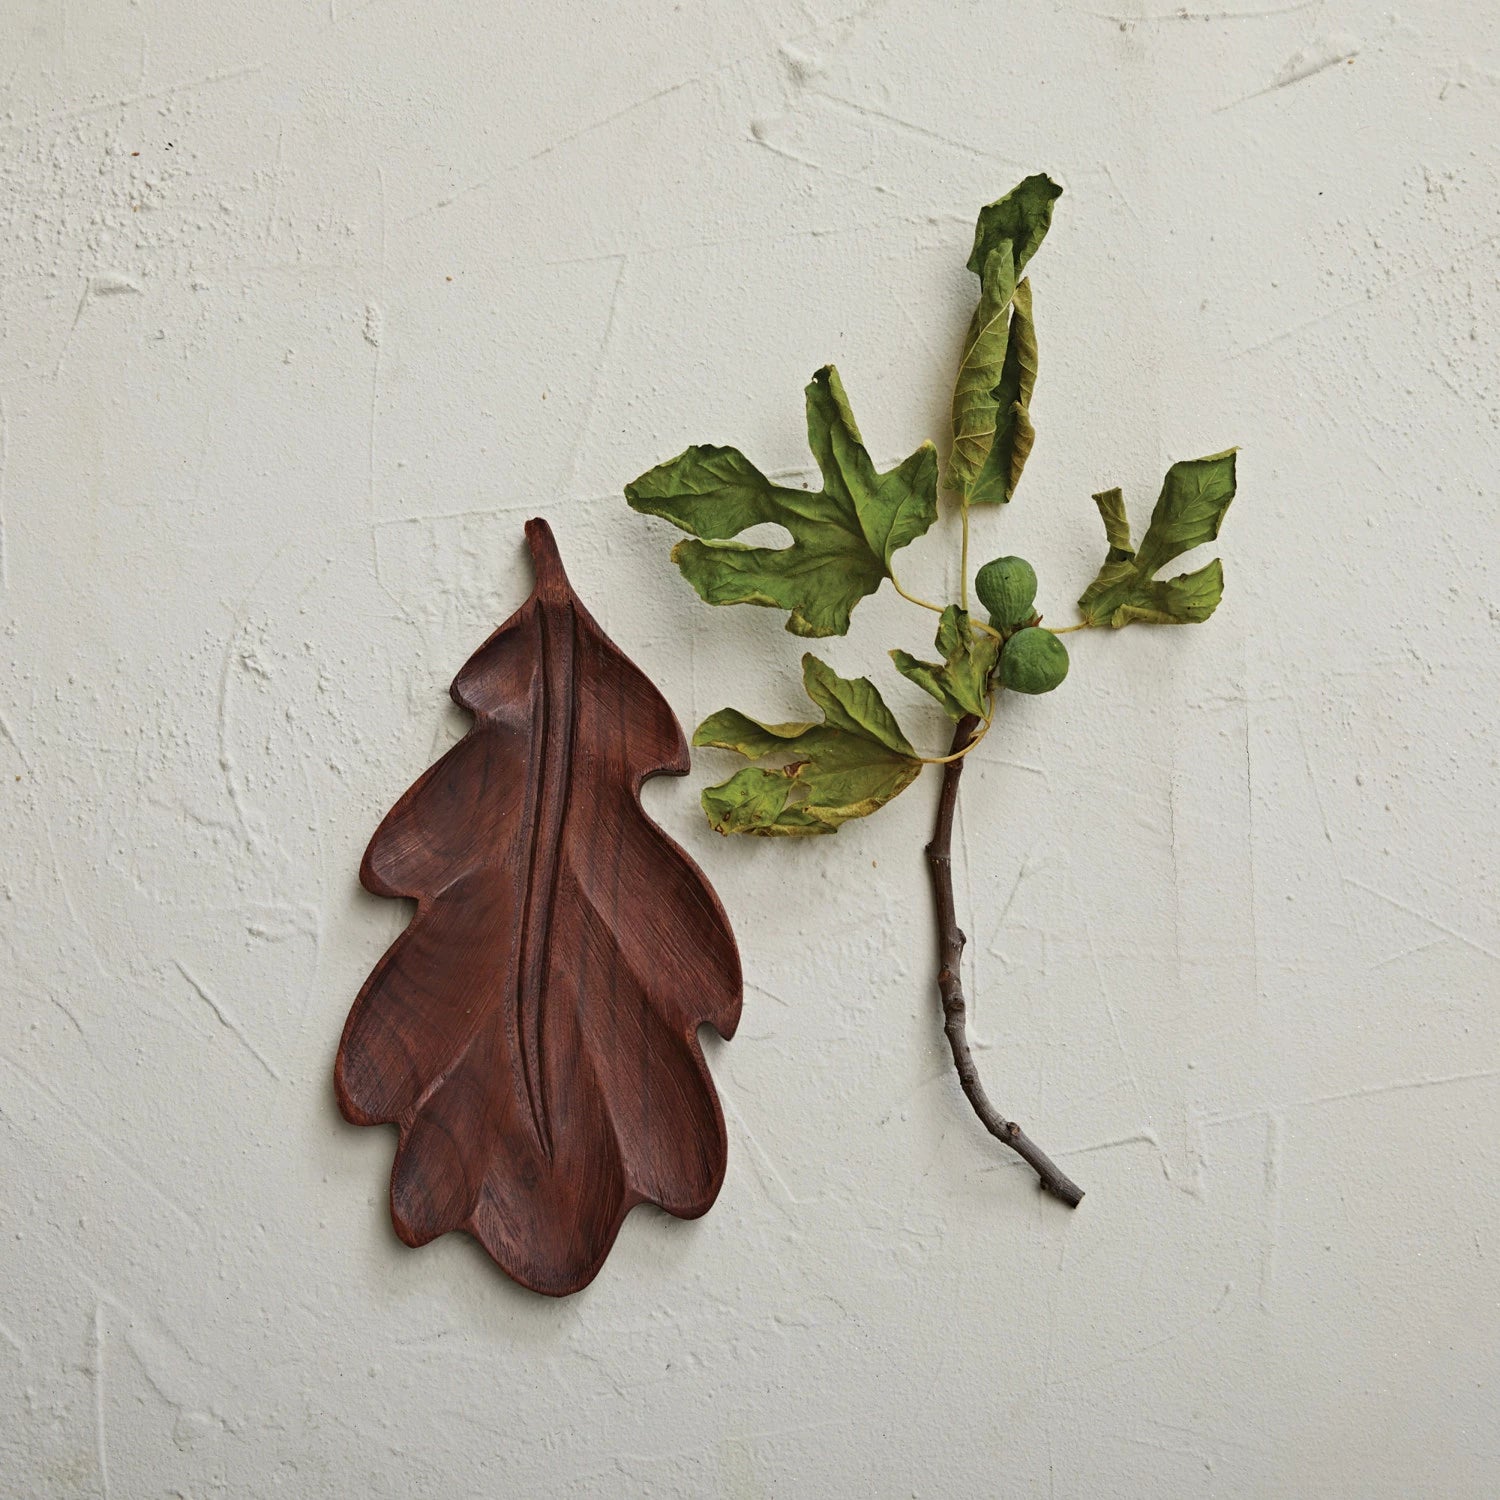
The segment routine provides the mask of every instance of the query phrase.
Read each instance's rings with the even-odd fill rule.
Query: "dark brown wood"
[[[992,1135],[1019,1154],[1037,1172],[1041,1186],[1070,1207],[1077,1207],[1084,1194],[1026,1134],[1016,1122],[1007,1120],[993,1107],[983,1087],[966,1036],[966,1003],[959,971],[966,937],[957,924],[951,870],[951,839],[958,792],[966,752],[979,725],[979,719],[969,715],[958,722],[944,771],[933,838],[926,849],[937,914],[939,965],[937,982],[944,1015],[944,1028],[962,1089],[978,1117]]]
[[[470,1232],[513,1279],[540,1293],[565,1296],[597,1274],[629,1210],[645,1201],[688,1219],[711,1207],[725,1174],[726,1138],[722,1112],[695,1034],[706,1023],[729,1039],[742,1009],[740,961],[726,915],[699,867],[643,813],[638,789],[649,776],[686,773],[690,756],[680,727],[662,695],[602,632],[572,591],[545,521],[526,523],[537,583],[529,600],[467,661],[450,692],[475,717],[471,731],[409,789],[378,827],[361,864],[361,882],[376,895],[416,899],[416,914],[368,978],[350,1012],[334,1067],[338,1104],[352,1123],[398,1125],[390,1204],[397,1234],[414,1247],[453,1229]]]

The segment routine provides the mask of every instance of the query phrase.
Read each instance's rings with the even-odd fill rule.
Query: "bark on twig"
[[[1026,1134],[1016,1122],[1005,1120],[990,1102],[984,1090],[966,1036],[966,1006],[959,967],[966,939],[956,920],[951,867],[951,839],[958,789],[966,758],[958,755],[970,744],[980,720],[968,715],[957,723],[950,753],[958,757],[945,763],[934,835],[926,850],[937,913],[939,962],[937,981],[944,1017],[944,1028],[962,1088],[978,1117],[991,1134],[1022,1157],[1037,1172],[1041,1186],[1070,1207],[1076,1207],[1084,1194]]]

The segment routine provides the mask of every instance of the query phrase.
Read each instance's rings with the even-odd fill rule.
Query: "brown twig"
[[[968,747],[981,720],[968,715],[956,725],[949,760],[945,763],[934,834],[926,849],[937,913],[939,961],[937,981],[944,1014],[944,1027],[962,1088],[978,1117],[991,1134],[1022,1157],[1037,1172],[1041,1186],[1070,1207],[1076,1207],[1084,1194],[1027,1135],[1016,1122],[1005,1120],[989,1101],[982,1084],[966,1036],[966,1007],[959,965],[967,938],[956,922],[951,865],[951,841],[958,789],[965,762],[962,752]]]

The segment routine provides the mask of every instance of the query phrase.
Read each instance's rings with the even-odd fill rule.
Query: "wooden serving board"
[[[414,1247],[454,1229],[471,1233],[514,1280],[548,1296],[574,1293],[595,1277],[631,1207],[649,1201],[684,1219],[704,1214],[714,1201],[725,1173],[726,1137],[721,1108],[695,1034],[702,1023],[732,1037],[741,1011],[741,969],[728,919],[702,871],[642,810],[638,788],[650,776],[688,771],[688,747],[664,697],[603,633],[572,590],[545,520],[526,523],[536,580],[531,598],[463,665],[450,693],[475,719],[468,734],[415,782],[377,827],[359,873],[371,893],[416,900],[416,914],[367,978],[349,1014],[334,1066],[338,1105],[351,1123],[398,1126],[390,1205],[397,1235]]]

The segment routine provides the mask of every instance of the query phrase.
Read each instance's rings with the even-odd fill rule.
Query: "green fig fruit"
[[[975,592],[981,604],[989,611],[992,624],[997,627],[1008,627],[1020,624],[1031,618],[1037,587],[1037,577],[1030,563],[1018,556],[1007,556],[992,560],[979,569],[975,582]]]
[[[1006,642],[1001,653],[999,675],[1005,686],[1022,693],[1037,694],[1050,691],[1059,686],[1066,676],[1069,668],[1069,657],[1065,645],[1052,631],[1039,627],[1028,627],[1019,631]]]

